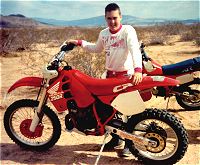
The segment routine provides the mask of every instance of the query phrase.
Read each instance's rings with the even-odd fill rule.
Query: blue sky
[[[117,3],[120,7],[123,15],[130,15],[143,18],[164,18],[171,19],[169,18],[180,19],[193,19],[199,18],[199,1],[192,0],[188,1],[187,0],[177,1],[173,0],[169,1],[163,0],[156,0],[152,1],[146,0],[140,1],[142,0],[122,1],[104,1],[106,0],[100,1],[91,1],[93,0],[86,1],[80,0],[82,1],[72,1],[66,0],[60,1],[54,0],[34,0],[30,1],[26,0],[22,1],[14,0],[2,0],[1,3],[1,14],[5,15],[14,14],[22,14],[28,17],[36,17],[53,19],[62,20],[72,20],[88,18],[103,15],[105,6],[109,3],[113,2]]]

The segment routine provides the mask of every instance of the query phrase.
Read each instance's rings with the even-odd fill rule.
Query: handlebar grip
[[[142,41],[140,44],[140,48],[142,49],[146,46],[145,45]]]
[[[72,43],[71,43],[64,45],[61,47],[61,51],[66,51],[73,50],[76,45]]]

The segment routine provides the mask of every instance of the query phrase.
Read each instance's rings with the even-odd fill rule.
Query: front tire
[[[188,137],[186,131],[180,121],[174,116],[165,111],[162,111],[154,109],[148,109],[142,113],[132,116],[128,121],[126,131],[149,139],[157,142],[157,146],[144,146],[142,147],[133,143],[132,141],[126,140],[128,147],[132,154],[138,158],[138,159],[146,164],[173,164],[179,161],[184,155],[187,149],[188,145]]]
[[[37,107],[39,103],[38,101],[30,100],[18,100],[10,105],[7,109],[4,115],[4,126],[7,133],[10,138],[17,144],[21,147],[33,150],[41,151],[46,150],[53,146],[58,140],[61,134],[61,127],[60,122],[57,116],[49,107],[45,106],[42,110],[44,114],[41,121],[36,128],[34,134],[31,134],[29,130],[30,124],[32,120],[34,115],[35,107]]]

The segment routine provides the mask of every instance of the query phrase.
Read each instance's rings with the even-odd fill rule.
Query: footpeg
[[[65,125],[67,130],[70,131],[74,128],[74,124],[69,114],[68,113],[65,117]]]

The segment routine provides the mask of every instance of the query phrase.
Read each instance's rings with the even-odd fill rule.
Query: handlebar
[[[151,62],[151,58],[149,57],[148,56],[144,49],[145,45],[142,41],[140,44],[140,49],[142,56],[142,60],[145,61],[149,61],[150,60]]]
[[[63,45],[61,48],[61,51],[65,51],[64,52],[68,51],[73,50],[76,45],[72,43],[68,43],[70,44]]]
[[[71,43],[64,45],[61,47],[60,52],[53,57],[53,58],[47,67],[48,70],[57,70],[59,68],[60,62],[62,62],[64,58],[66,52],[72,50],[73,50],[76,45],[72,43]]]

